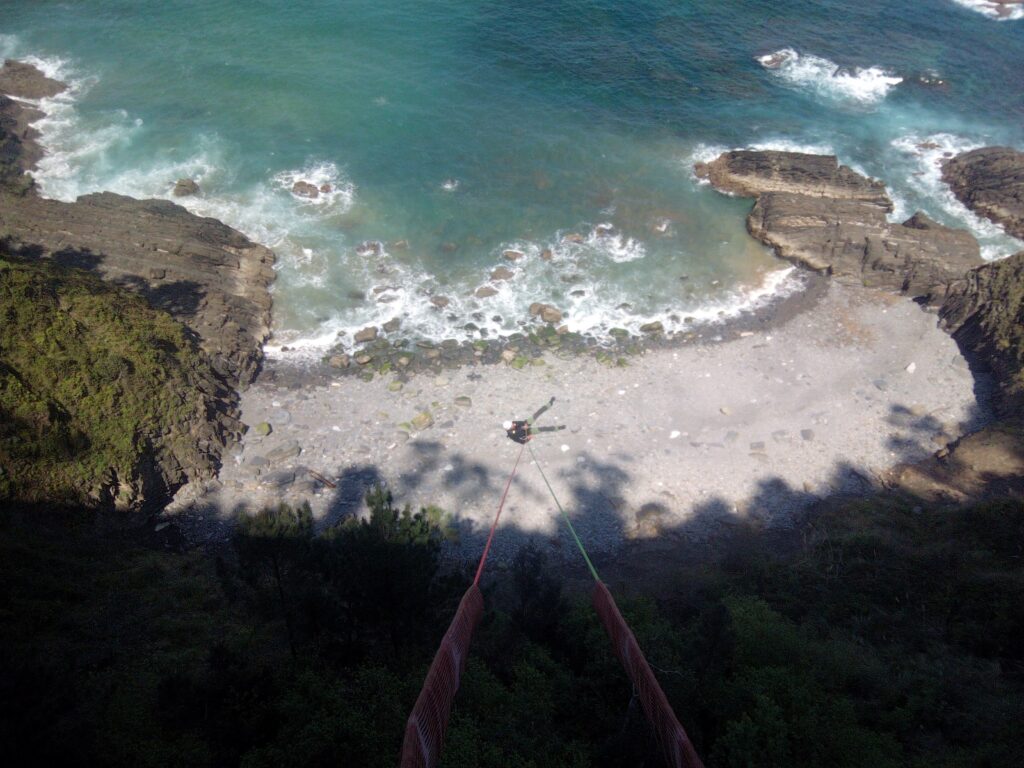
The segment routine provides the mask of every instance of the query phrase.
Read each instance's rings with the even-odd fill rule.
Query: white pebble
[[[621,389],[617,391],[617,394],[621,396],[626,394],[626,391]]]
[[[568,452],[570,449],[569,445],[563,444],[560,446],[562,452]]]
[[[916,368],[916,364],[915,362],[911,362],[905,369],[908,373],[912,374],[915,372]]]
[[[681,434],[679,430],[674,430],[670,432],[669,439],[673,440],[679,438]]]

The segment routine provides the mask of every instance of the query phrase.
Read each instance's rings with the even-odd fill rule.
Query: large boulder
[[[1007,147],[986,147],[961,154],[944,162],[942,167],[943,179],[962,203],[975,212],[1001,225],[1013,236],[1024,239],[1024,153]]]

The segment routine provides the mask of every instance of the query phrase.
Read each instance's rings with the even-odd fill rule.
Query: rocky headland
[[[122,507],[159,507],[184,481],[214,476],[223,450],[240,438],[245,428],[239,420],[237,390],[253,381],[262,363],[262,344],[270,334],[271,302],[269,287],[274,277],[272,252],[215,219],[197,217],[180,206],[164,200],[138,200],[110,193],[90,194],[70,203],[41,198],[30,175],[42,153],[31,123],[42,115],[31,102],[59,93],[64,87],[30,66],[8,61],[0,71],[0,233],[6,254],[23,259],[46,258],[58,266],[88,270],[113,285],[143,297],[153,308],[166,312],[188,330],[188,336],[199,352],[204,407],[172,426],[157,441],[163,446],[193,441],[201,450],[174,454],[155,450],[169,459],[157,463],[145,490],[114,494]],[[111,497],[109,492],[95,492],[97,498]]]
[[[696,164],[695,173],[724,193],[757,198],[746,222],[751,235],[774,249],[781,258],[841,281],[896,291],[933,304],[941,303],[953,283],[982,262],[977,241],[969,232],[942,226],[919,212],[900,225],[887,220],[893,206],[882,182],[864,177],[838,162],[835,157],[771,151],[731,151],[708,163]]]

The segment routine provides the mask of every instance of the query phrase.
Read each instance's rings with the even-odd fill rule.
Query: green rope
[[[533,451],[529,441],[525,444],[529,450],[535,464],[539,470],[543,479],[563,518],[578,548],[582,555],[591,574],[596,582],[600,583],[601,580],[584,547],[573,526],[570,519],[560,503],[550,483],[547,478],[539,461]]]

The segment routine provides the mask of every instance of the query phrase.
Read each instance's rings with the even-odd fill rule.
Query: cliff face
[[[213,476],[224,448],[240,437],[236,390],[254,380],[262,361],[262,344],[269,335],[274,255],[217,220],[195,216],[182,207],[164,200],[138,200],[110,193],[89,194],[72,203],[42,199],[28,174],[41,155],[31,123],[42,113],[16,99],[36,99],[57,93],[64,87],[25,65],[9,62],[0,71],[0,239],[6,252],[21,258],[47,258],[59,266],[88,270],[109,283],[142,297],[152,307],[166,312],[185,327],[191,343],[196,346],[195,383],[204,393],[202,424],[184,418],[152,445],[156,460],[150,470],[136,469],[152,479],[144,484],[150,491],[121,493],[117,505],[130,508],[167,496],[186,480]],[[163,451],[164,445],[190,443],[198,450]],[[181,392],[181,399],[191,398],[190,392]]]
[[[757,197],[746,224],[751,235],[774,248],[779,256],[808,269],[828,274],[836,279],[904,293],[932,303],[941,303],[951,286],[968,270],[982,263],[977,242],[970,233],[937,224],[920,213],[902,224],[892,224],[886,219],[893,206],[881,182],[866,178],[839,164],[835,157],[784,152],[737,151],[725,153],[710,163],[696,165],[695,172],[722,192]]]
[[[985,362],[995,373],[998,389],[995,405],[1002,418],[1024,422],[1024,251],[1005,259],[985,265],[969,272],[965,280],[944,303],[940,311],[941,322],[953,335],[961,346]]]

